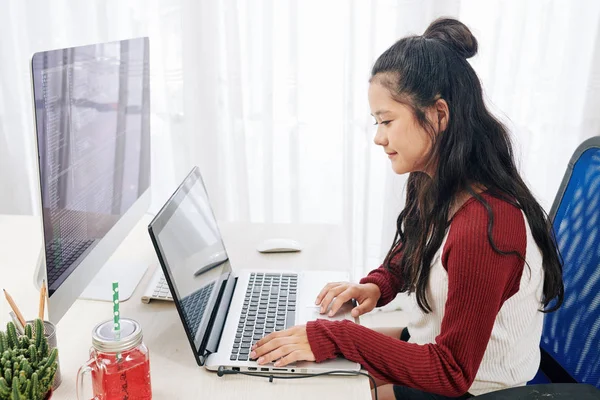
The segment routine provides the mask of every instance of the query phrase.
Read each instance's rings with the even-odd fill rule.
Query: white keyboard
[[[150,280],[141,299],[143,303],[148,303],[152,300],[173,301],[169,288],[162,271],[161,268],[156,268],[153,275]]]

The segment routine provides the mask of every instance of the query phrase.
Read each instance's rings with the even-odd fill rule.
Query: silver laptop
[[[360,364],[340,358],[321,363],[299,362],[278,369],[271,364],[259,366],[254,360],[249,359],[250,348],[257,341],[271,332],[283,330],[319,318],[325,318],[314,304],[314,299],[326,283],[333,281],[346,281],[350,278],[346,273],[334,271],[321,271],[309,272],[274,270],[261,271],[233,269],[224,246],[199,169],[195,166],[149,225],[149,233],[197,362],[211,370],[221,368],[250,372],[317,373],[337,370],[360,371]],[[351,304],[346,304],[333,319],[350,319]]]

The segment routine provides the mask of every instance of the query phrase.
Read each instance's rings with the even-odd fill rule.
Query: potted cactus
[[[43,322],[38,318],[34,323],[34,328],[29,323],[25,327],[23,335],[18,335],[15,326],[12,322],[7,323],[7,333],[0,331],[0,400],[42,400],[51,398],[51,389],[57,368],[57,349],[49,350],[47,340],[44,334]]]

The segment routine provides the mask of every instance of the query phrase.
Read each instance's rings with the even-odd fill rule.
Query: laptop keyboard
[[[192,336],[195,337],[203,317],[205,309],[213,289],[215,283],[214,281],[194,293],[182,299],[181,302],[184,312],[185,318],[189,328],[192,332]]]
[[[280,331],[292,327],[295,320],[298,274],[252,273],[250,277],[230,358],[231,361],[248,361],[251,346],[263,337],[275,331]]]

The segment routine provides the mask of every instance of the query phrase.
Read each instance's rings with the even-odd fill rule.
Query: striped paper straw
[[[118,340],[120,340],[120,314],[119,295],[119,291],[118,282],[112,282],[113,302],[113,317],[115,337]],[[117,360],[121,361],[121,356],[120,352],[117,352]]]

